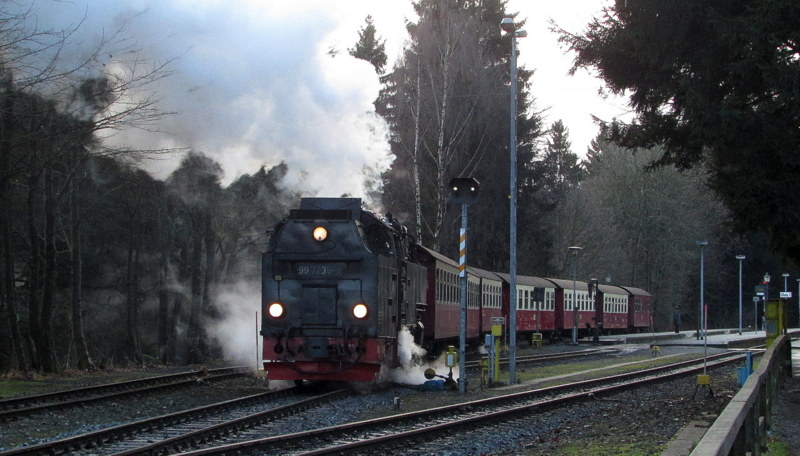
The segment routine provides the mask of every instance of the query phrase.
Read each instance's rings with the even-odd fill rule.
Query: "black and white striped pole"
[[[465,364],[467,311],[468,295],[468,286],[466,266],[467,242],[467,221],[468,205],[476,201],[479,185],[478,181],[470,177],[453,178],[450,182],[451,192],[450,203],[461,204],[461,224],[459,240],[459,261],[460,299],[460,325],[459,361],[459,372],[458,385],[460,393],[466,393],[466,369]]]

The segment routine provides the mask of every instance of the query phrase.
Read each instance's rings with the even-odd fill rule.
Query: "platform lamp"
[[[460,289],[460,314],[459,375],[458,384],[460,393],[466,393],[466,369],[465,365],[467,308],[468,292],[466,263],[467,241],[467,219],[468,205],[474,203],[477,198],[479,186],[478,181],[471,177],[458,177],[451,180],[449,184],[451,189],[450,202],[461,205],[461,223],[459,246],[459,267]]]
[[[510,164],[509,191],[510,212],[509,217],[510,230],[509,237],[509,279],[510,290],[509,309],[515,309],[509,313],[509,384],[516,384],[516,305],[517,229],[517,137],[516,127],[517,115],[517,38],[523,38],[527,36],[527,31],[518,29],[513,17],[503,17],[500,26],[511,38],[510,71],[510,121],[509,130],[510,134],[509,147]]]
[[[742,301],[742,270],[743,264],[742,266],[743,261],[747,256],[740,254],[735,256],[739,263],[739,335],[742,335],[743,318]]]

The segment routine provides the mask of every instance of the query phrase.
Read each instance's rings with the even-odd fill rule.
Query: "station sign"
[[[755,294],[758,296],[763,296],[765,295],[766,287],[765,285],[756,285],[754,288]]]
[[[787,299],[792,298],[792,292],[788,292],[780,292],[780,298],[783,299]]]

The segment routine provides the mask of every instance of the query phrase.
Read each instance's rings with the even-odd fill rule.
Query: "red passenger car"
[[[479,330],[481,334],[485,334],[490,333],[494,318],[504,318],[503,309],[503,280],[496,273],[477,268],[467,267],[469,278],[476,278],[479,282],[479,304],[480,311]]]
[[[640,332],[652,326],[652,295],[643,289],[626,286],[621,287],[629,293],[628,304],[628,330],[634,332]]]
[[[555,287],[553,283],[546,279],[531,276],[517,275],[516,280],[517,297],[516,316],[516,328],[519,333],[529,334],[534,332],[549,331],[555,328]],[[503,279],[503,313],[507,320],[509,315],[510,285],[510,275],[499,273],[497,275]]]
[[[456,262],[428,248],[421,247],[420,262],[427,270],[429,286],[427,290],[426,307],[420,318],[423,328],[423,337],[421,343],[425,345],[445,345],[458,339],[460,332],[460,279],[458,273],[458,266]],[[468,275],[468,291],[467,327],[466,336],[470,339],[477,339],[479,330],[479,316],[478,287],[479,279]]]
[[[609,332],[621,332],[628,329],[628,305],[629,295],[628,291],[620,287],[602,284],[598,286],[598,294],[595,301],[598,308],[599,319],[602,323],[602,330]]]
[[[594,304],[589,300],[588,291],[588,286],[586,282],[576,281],[573,287],[573,281],[564,279],[546,279],[555,285],[555,329],[568,332],[573,329],[575,315],[574,313],[575,307],[572,302],[577,302],[577,325],[578,331],[586,327],[594,327]]]

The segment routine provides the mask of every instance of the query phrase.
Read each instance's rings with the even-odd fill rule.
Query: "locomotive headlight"
[[[356,319],[362,319],[366,318],[369,312],[368,313],[368,308],[366,304],[362,303],[358,303],[353,307],[352,311],[353,315]]]
[[[280,318],[284,316],[285,310],[283,304],[279,302],[274,302],[268,306],[268,311],[269,315],[273,318]]]
[[[326,240],[328,235],[328,232],[326,228],[321,226],[317,226],[313,231],[313,235],[314,239],[320,242]]]

